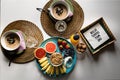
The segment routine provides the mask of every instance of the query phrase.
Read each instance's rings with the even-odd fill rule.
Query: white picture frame
[[[106,46],[112,43],[116,40],[114,36],[110,30],[102,17],[100,18],[86,27],[80,31],[81,36],[84,41],[87,45],[91,53],[94,54],[96,53]]]

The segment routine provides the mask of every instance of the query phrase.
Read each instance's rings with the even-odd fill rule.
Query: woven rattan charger
[[[12,60],[14,61],[11,62],[20,63],[24,63],[34,60],[34,53],[35,47],[38,47],[41,42],[43,41],[43,37],[42,33],[38,27],[34,24],[31,22],[23,20],[17,20],[19,21],[15,21],[11,23],[3,30],[2,34],[7,31],[9,30],[13,30],[14,29],[22,31],[25,35],[26,36],[26,40],[29,40],[30,43],[30,39],[32,43],[33,39],[36,40],[36,45],[35,44],[34,48],[30,47],[27,47],[24,53]],[[5,54],[3,48],[2,50],[5,56],[9,59],[11,57]]]
[[[46,33],[51,36],[58,36],[66,38],[69,38],[71,34],[73,34],[79,31],[82,26],[84,19],[84,14],[82,9],[78,3],[76,1],[72,0],[71,1],[73,2],[71,2],[74,8],[74,14],[71,21],[67,23],[67,27],[66,31],[62,34],[58,32],[55,28],[55,24],[50,18],[48,14],[43,11],[42,11],[40,19],[41,21],[42,26]],[[48,2],[44,7],[45,10],[47,10],[50,5],[52,1],[52,0]]]

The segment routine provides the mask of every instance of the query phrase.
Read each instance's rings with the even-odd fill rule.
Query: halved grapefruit
[[[40,59],[46,56],[46,51],[42,48],[37,48],[34,52],[34,56],[38,59]]]
[[[56,44],[53,42],[47,42],[45,46],[45,49],[47,53],[51,54],[55,52],[56,50]]]

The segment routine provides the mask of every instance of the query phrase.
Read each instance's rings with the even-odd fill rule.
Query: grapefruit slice
[[[45,46],[45,49],[47,53],[51,54],[55,52],[56,50],[56,44],[53,42],[47,42]]]
[[[34,52],[34,56],[38,59],[40,59],[46,56],[46,51],[42,48],[37,48]]]

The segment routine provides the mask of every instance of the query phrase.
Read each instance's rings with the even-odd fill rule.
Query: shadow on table
[[[80,60],[84,60],[86,56],[86,52],[79,54],[77,54],[77,59]]]
[[[45,78],[46,76],[46,80],[68,80],[70,73],[62,76],[56,77],[52,77],[54,78],[44,75]]]
[[[18,50],[10,51],[5,50],[2,46],[0,46],[1,50],[4,55],[9,61],[9,67],[11,65],[11,61],[12,62],[22,54],[24,53],[24,51],[20,54],[15,54],[19,51]]]
[[[96,54],[92,54],[89,52],[88,51],[87,55],[90,59],[95,61],[99,61],[100,56],[106,52],[107,52],[110,54],[115,55],[116,53],[115,54],[116,49],[115,48],[115,44],[114,43],[102,49],[97,53]],[[109,53],[109,52],[110,52],[111,53]]]
[[[68,79],[70,75],[73,71],[75,68],[75,66],[70,73],[61,75],[54,77],[56,76],[52,77],[46,74],[42,71],[41,71],[39,66],[37,62],[36,66],[37,64],[38,68],[38,69],[41,75],[42,76],[46,79],[44,80],[68,80]]]

